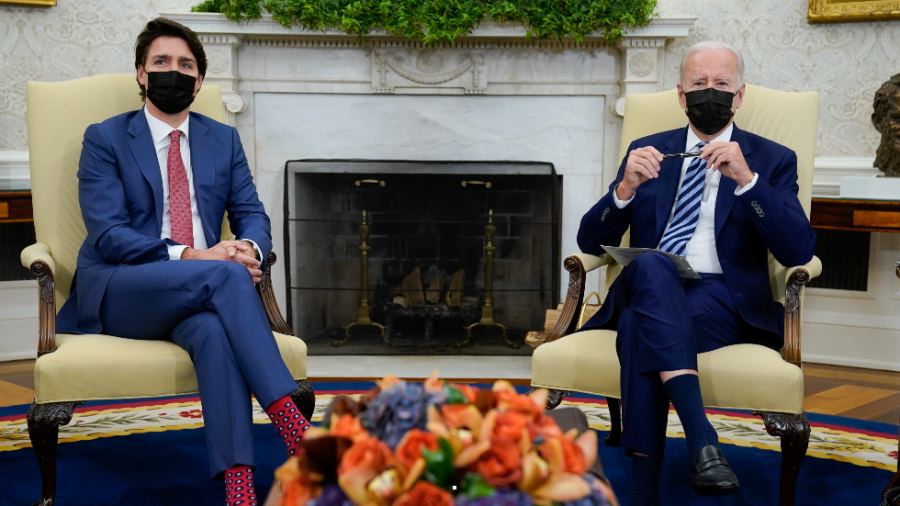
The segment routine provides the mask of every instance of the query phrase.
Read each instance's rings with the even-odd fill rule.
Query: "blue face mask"
[[[692,125],[705,135],[712,135],[722,130],[728,125],[734,114],[731,109],[734,97],[738,94],[711,88],[685,93],[687,109],[686,113]]]
[[[194,89],[196,82],[196,78],[178,71],[169,71],[165,72],[147,72],[148,82],[146,93],[149,100],[162,112],[168,114],[177,114],[188,108],[194,100]]]

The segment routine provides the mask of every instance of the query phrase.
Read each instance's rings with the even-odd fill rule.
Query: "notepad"
[[[630,248],[606,246],[601,245],[605,252],[611,256],[620,265],[627,266],[633,259],[642,254],[650,252],[655,252],[660,253],[672,259],[676,266],[681,277],[687,279],[702,279],[694,270],[684,256],[677,255],[656,249],[648,248]]]

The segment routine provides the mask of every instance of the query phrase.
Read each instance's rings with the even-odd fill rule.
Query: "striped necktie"
[[[679,255],[684,255],[688,243],[697,227],[705,183],[706,171],[706,161],[696,157],[690,164],[684,176],[678,195],[673,216],[667,230],[661,240],[659,246],[659,250]],[[698,149],[708,144],[700,141],[697,145]]]

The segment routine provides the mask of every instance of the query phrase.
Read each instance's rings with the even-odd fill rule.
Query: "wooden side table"
[[[31,191],[25,190],[15,190],[13,191],[0,191],[0,224],[5,223],[33,222],[33,212]]]
[[[900,233],[900,200],[892,201],[860,200],[837,198],[813,198],[812,203],[810,220],[814,228],[836,230],[870,232],[889,232]]]

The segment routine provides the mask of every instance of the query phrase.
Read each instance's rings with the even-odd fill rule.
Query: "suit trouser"
[[[101,315],[105,333],[131,339],[171,340],[188,352],[195,366],[202,404],[211,471],[214,477],[236,464],[253,465],[251,391],[263,407],[296,390],[296,384],[280,355],[266,315],[247,268],[235,262],[180,260],[137,265],[123,265],[112,275],[103,300]]]
[[[661,458],[664,454],[669,408],[669,399],[658,372],[697,368],[697,354],[714,350],[729,345],[753,341],[760,331],[745,322],[740,315],[722,274],[701,274],[702,280],[685,280],[680,278],[676,267],[670,259],[660,253],[648,253],[639,256],[626,267],[611,287],[606,304],[614,303],[614,316],[604,327],[617,329],[617,351],[621,367],[621,389],[623,413],[623,430],[622,445],[633,451]]]

